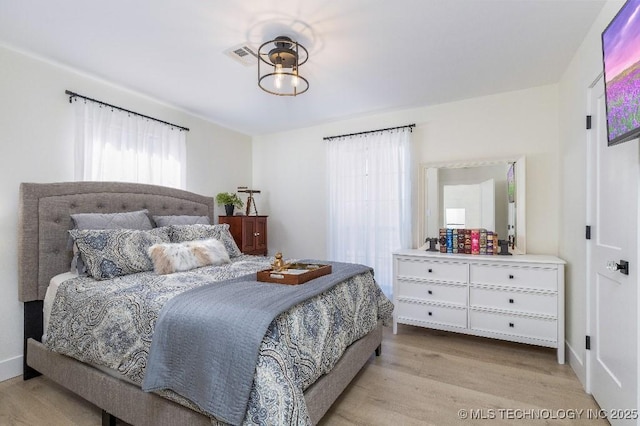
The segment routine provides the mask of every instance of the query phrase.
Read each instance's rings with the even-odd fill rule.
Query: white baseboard
[[[21,355],[16,357],[1,361],[0,362],[0,382],[10,379],[14,377],[19,376],[23,373],[23,356]]]
[[[586,366],[583,357],[567,342],[565,342],[568,356],[568,362],[580,382],[586,391]]]

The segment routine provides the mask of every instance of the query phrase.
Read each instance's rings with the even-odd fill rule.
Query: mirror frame
[[[515,247],[511,251],[515,254],[526,254],[526,164],[524,155],[515,157],[510,157],[480,161],[420,163],[419,199],[417,229],[418,230],[417,247],[422,245],[426,237],[425,220],[427,208],[426,199],[427,169],[432,168],[463,168],[489,166],[512,163],[516,163],[515,170],[516,192],[516,236]]]

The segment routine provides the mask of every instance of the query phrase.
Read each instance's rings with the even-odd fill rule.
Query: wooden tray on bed
[[[290,265],[287,270],[281,272],[277,272],[270,269],[257,272],[257,281],[293,285],[298,285],[319,277],[325,275],[329,274],[333,271],[331,265],[315,264],[295,263]]]

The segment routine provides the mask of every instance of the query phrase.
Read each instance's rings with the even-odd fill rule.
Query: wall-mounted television
[[[602,42],[605,88],[605,95],[608,143],[609,146],[628,141],[640,136],[640,0],[627,0],[618,13],[602,33]]]

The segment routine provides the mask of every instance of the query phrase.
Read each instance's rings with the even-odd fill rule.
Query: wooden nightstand
[[[222,224],[226,223],[230,225],[230,231],[237,245],[244,254],[259,255],[267,255],[267,216],[219,216],[219,223]]]

